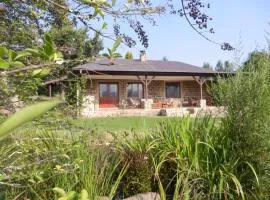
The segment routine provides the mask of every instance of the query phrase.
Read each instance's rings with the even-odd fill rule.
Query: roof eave
[[[96,75],[121,75],[140,76],[205,76],[209,77],[218,76],[226,76],[233,75],[233,73],[228,73],[210,72],[166,72],[148,71],[113,71],[101,70],[95,71],[97,70],[79,69],[78,68],[73,70],[75,72],[83,74]]]

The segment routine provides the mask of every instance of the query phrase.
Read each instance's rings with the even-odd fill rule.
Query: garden
[[[208,89],[216,106],[225,106],[224,115],[217,117],[213,115],[200,113],[196,116],[170,117],[161,116],[151,117],[115,117],[83,118],[79,115],[83,100],[83,95],[88,91],[85,87],[85,77],[72,73],[72,67],[87,62],[93,62],[103,48],[102,37],[113,40],[112,48],[103,56],[107,57],[112,65],[117,57],[121,56],[117,51],[122,43],[132,48],[136,43],[130,36],[121,32],[117,20],[126,21],[144,47],[148,47],[148,38],[139,20],[130,19],[134,15],[143,17],[163,14],[164,10],[148,1],[129,1],[119,9],[116,1],[96,1],[80,0],[62,1],[47,0],[35,1],[29,0],[19,3],[15,0],[4,0],[0,7],[0,56],[0,200],[37,200],[51,199],[66,200],[130,200],[135,199],[154,200],[246,200],[266,200],[270,198],[270,89],[270,55],[268,50],[251,52],[247,60],[226,76],[216,76]],[[174,6],[169,6],[172,15],[180,12],[180,17],[184,17],[195,30],[199,29],[208,30],[208,16],[201,10],[210,8],[198,0],[182,1],[182,10],[175,10]],[[113,29],[115,38],[102,33],[110,25],[107,16],[114,17]],[[54,90],[48,89],[46,83],[56,79],[65,80],[65,84],[57,86]],[[235,50],[229,43],[215,43],[223,50]],[[60,94],[63,86],[66,90],[64,97]],[[88,34],[89,30],[95,31],[93,37]],[[91,11],[90,14],[84,15],[85,11]]]

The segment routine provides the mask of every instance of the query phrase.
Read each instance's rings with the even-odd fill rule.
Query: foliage
[[[0,159],[3,187],[9,200],[15,197],[23,198],[38,199],[55,199],[56,195],[53,191],[54,187],[62,188],[62,195],[76,195],[75,191],[80,191],[83,187],[88,194],[88,199],[96,199],[100,196],[107,196],[111,198],[116,195],[116,190],[122,177],[125,172],[126,167],[118,170],[119,162],[118,155],[113,152],[109,147],[105,146],[100,147],[95,143],[90,144],[89,135],[86,133],[68,136],[59,135],[57,132],[51,132],[46,129],[42,131],[31,128],[32,133],[26,134],[27,128],[20,138],[14,139],[6,142],[5,148],[1,145],[0,150],[1,154]],[[9,158],[6,156],[13,152],[21,152],[21,154],[15,153]],[[15,183],[16,187],[12,187]],[[66,193],[63,191],[70,191]]]
[[[88,192],[84,189],[79,193],[78,193],[74,191],[65,192],[63,189],[56,187],[52,190],[55,192],[59,194],[60,198],[57,199],[60,200],[90,200],[88,196]]]
[[[11,116],[11,117],[1,124],[0,125],[0,139],[2,139],[7,136],[10,132],[22,125],[30,121],[31,121],[42,114],[46,112],[60,103],[60,101],[52,101],[50,102],[44,102],[28,106],[20,111]]]
[[[77,113],[80,113],[80,109],[83,103],[83,98],[86,94],[86,86],[87,78],[84,76],[80,76],[80,77],[71,73],[69,74],[68,75],[68,79],[66,93],[66,101],[68,104],[68,105],[72,106],[73,110],[75,109],[75,113],[73,113],[75,116],[79,114]]]
[[[174,176],[165,178],[171,178],[170,185],[163,185],[162,174],[158,175],[159,185],[161,196],[171,195],[175,200],[179,197],[182,199],[186,198],[191,199],[236,199],[234,198],[243,199],[249,194],[249,188],[243,187],[244,182],[241,182],[242,174],[237,171],[239,165],[245,165],[247,170],[250,175],[250,179],[256,183],[256,176],[253,172],[252,167],[243,160],[239,160],[236,155],[230,153],[230,148],[228,145],[229,138],[221,130],[219,125],[209,117],[205,116],[194,120],[187,118],[180,121],[169,121],[163,125],[157,136],[159,142],[157,146],[157,150],[156,173],[160,173],[163,165],[168,166],[174,171]],[[166,193],[162,195],[162,191]]]
[[[62,56],[61,52],[58,51],[52,39],[50,34],[45,34],[44,37],[44,43],[42,46],[38,47],[35,49],[31,48],[27,48],[26,51],[30,53],[34,56],[36,56],[44,61],[58,61],[62,60]]]
[[[236,75],[225,80],[219,79],[217,84],[213,90],[218,103],[226,106],[226,116],[223,120],[224,127],[230,139],[229,143],[234,155],[238,155],[239,159],[243,159],[252,164],[259,175],[260,185],[260,193],[266,188],[269,187],[269,182],[264,182],[265,180],[269,179],[267,167],[269,164],[269,146],[270,120],[269,116],[270,108],[270,87],[269,89],[270,82],[269,59],[264,57],[263,60],[257,60],[255,65],[253,62],[247,62],[244,66],[244,71],[239,71]],[[250,174],[246,173],[242,173],[241,182],[244,182],[246,188],[250,188],[255,187],[254,182],[250,180]],[[239,172],[244,172],[246,167],[240,165],[238,169]],[[267,198],[267,196],[262,196],[259,198]],[[245,72],[246,69],[249,69],[248,73]]]
[[[211,67],[210,63],[204,62],[202,67],[206,69],[212,69],[212,65]]]
[[[254,51],[250,53],[248,58],[244,63],[242,69],[243,71],[247,72],[257,70],[259,70],[259,68],[265,65],[265,62],[268,62],[269,58],[269,54],[268,52],[260,51]]]
[[[168,59],[165,55],[162,59],[164,61],[168,61]]]
[[[5,48],[7,47],[0,46],[0,69],[8,69],[17,67],[21,67],[25,65],[24,64],[22,61],[22,57],[23,58],[30,55],[30,53],[24,52],[17,52],[13,50],[9,49]]]
[[[76,29],[72,27],[74,26],[68,25],[70,26],[65,26],[60,28],[56,27],[51,29],[50,32],[52,39],[57,47],[58,50],[62,52],[64,59],[72,59],[81,58],[84,50],[85,41],[87,36],[86,33],[86,29]]]
[[[128,51],[125,56],[125,59],[132,60],[133,59],[133,55],[131,51]]]
[[[126,132],[125,136],[119,135],[114,134],[115,142],[114,140],[114,145],[119,152],[121,156],[122,164],[124,166],[128,164],[128,167],[126,172],[122,179],[121,184],[121,193],[126,197],[138,194],[147,192],[152,191],[152,187],[154,170],[153,166],[151,166],[151,160],[150,153],[151,149],[155,147],[155,141],[151,135],[147,135],[139,134],[133,131],[129,132]]]
[[[114,63],[114,59],[117,58],[122,57],[120,53],[116,52],[118,48],[121,43],[122,39],[120,36],[114,43],[112,49],[107,48],[108,52],[109,53],[104,53],[103,56],[108,58],[109,60],[110,58],[110,64],[113,65]]]
[[[98,34],[94,34],[96,35],[92,38],[86,41],[85,40],[85,44],[84,53],[83,53],[85,57],[96,57],[98,56],[100,51],[103,50],[103,42],[99,35]]]
[[[86,57],[93,57],[98,55],[99,53],[103,48],[102,40],[100,38],[98,34],[94,34],[96,35],[91,39],[88,38],[87,33],[87,29],[84,28],[76,29],[71,25],[66,26],[62,27],[59,29],[58,27],[50,29],[50,33],[52,36],[52,38],[57,47],[59,51],[61,51],[64,57],[64,59],[79,59],[85,56]]]
[[[233,67],[233,64],[228,61],[225,61],[223,64],[223,61],[219,60],[216,65],[215,70],[215,71],[222,72],[232,72],[234,71]]]

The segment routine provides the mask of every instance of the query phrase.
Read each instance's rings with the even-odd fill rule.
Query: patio
[[[131,109],[109,108],[101,108],[97,110],[93,111],[88,108],[90,107],[85,107],[82,112],[83,116],[86,117],[105,117],[136,116],[159,116],[178,117],[182,117],[188,115],[192,116],[196,116],[198,114],[211,114],[218,117],[223,115],[224,111],[224,108],[222,107],[209,106],[204,108],[196,107],[190,107],[168,108],[157,108],[147,109],[135,108]]]

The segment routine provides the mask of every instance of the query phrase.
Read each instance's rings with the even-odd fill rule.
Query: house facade
[[[73,69],[75,73],[82,74],[88,78],[87,85],[87,94],[84,100],[82,115],[86,116],[91,116],[98,112],[104,112],[110,110],[128,110],[135,109],[139,112],[145,110],[175,109],[189,107],[194,107],[203,108],[212,105],[212,98],[207,89],[211,82],[212,78],[216,76],[217,72],[199,67],[180,62],[166,61],[157,61],[147,60],[144,52],[141,52],[140,60],[132,60],[120,59],[114,60],[114,65],[111,65],[109,60],[104,58],[98,59],[94,62],[81,65]]]

